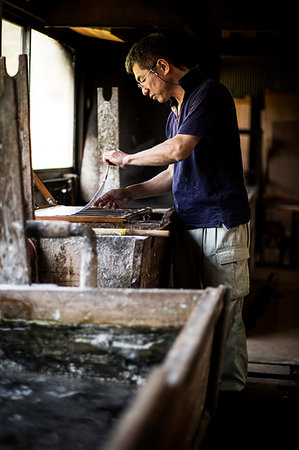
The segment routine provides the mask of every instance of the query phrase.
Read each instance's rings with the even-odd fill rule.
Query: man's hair
[[[131,48],[126,58],[125,65],[127,73],[132,74],[134,64],[137,63],[141,69],[150,69],[159,58],[162,58],[166,60],[170,63],[179,68],[185,67],[190,68],[195,65],[192,59],[194,60],[194,47],[190,45],[190,41],[187,42],[177,31],[174,35],[167,35],[160,33],[153,33],[137,41]],[[189,57],[193,49],[193,58]]]

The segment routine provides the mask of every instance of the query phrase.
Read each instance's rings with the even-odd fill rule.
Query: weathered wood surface
[[[170,268],[168,239],[164,237],[146,236],[124,236],[102,235],[97,233],[97,229],[93,228],[96,235],[97,261],[97,273],[98,287],[103,288],[160,288],[168,286]],[[80,267],[81,255],[84,249],[84,242],[82,238],[69,237],[62,239],[39,239],[37,244],[39,272],[39,281],[43,283],[53,283],[66,286],[79,286],[80,278]]]
[[[62,288],[34,285],[20,288],[13,286],[0,286],[0,309],[2,320],[22,320],[55,323],[79,324],[83,323],[149,327],[157,329],[168,327],[182,328],[175,342],[166,355],[165,361],[151,371],[144,384],[132,400],[130,407],[126,409],[109,435],[104,447],[105,450],[199,450],[212,416],[213,408],[210,398],[217,402],[222,362],[223,339],[219,341],[216,336],[224,336],[226,327],[225,314],[227,299],[224,286],[202,290],[111,290]]]
[[[156,230],[152,229],[146,230],[147,229],[129,228],[95,228],[94,230],[97,235],[105,235],[126,236],[124,235],[131,236],[141,236],[162,237],[169,237],[170,233],[168,230]]]
[[[103,93],[103,88],[97,88],[97,118],[98,140],[98,145],[100,161],[100,167],[99,171],[100,179],[103,179],[105,170],[106,170],[105,166],[102,162],[104,152],[114,150],[119,148],[119,110],[118,87],[112,87],[112,92],[110,100],[105,100]],[[120,180],[119,167],[111,165],[108,178],[105,185],[104,193],[114,188],[120,187]]]
[[[149,327],[158,329],[168,327],[183,327],[174,344],[167,354],[164,362],[153,370],[133,400],[130,407],[126,409],[109,436],[104,446],[104,450],[199,450],[215,408],[221,378],[222,356],[226,326],[225,315],[227,300],[224,286],[202,290],[162,290],[154,289],[136,290],[110,289],[106,290],[92,289],[62,288],[51,286],[32,285],[19,288],[15,286],[0,286],[0,309],[2,320],[20,320],[67,324],[106,324]]]
[[[25,219],[34,219],[33,194],[33,188],[32,165],[31,151],[30,128],[29,119],[30,115],[29,106],[29,95],[28,68],[27,55],[19,55],[19,65],[17,74],[13,77],[9,76],[6,69],[6,58],[2,57],[0,60],[0,95],[1,93],[3,84],[5,84],[5,79],[11,78],[13,80],[15,92],[15,100],[17,108],[19,142],[21,162],[21,167],[25,212]]]
[[[64,324],[88,323],[93,324],[117,324],[131,326],[151,326],[155,327],[174,326],[181,326],[185,324],[196,303],[202,301],[205,291],[193,290],[151,289],[102,289],[94,288],[84,289],[69,287],[60,287],[52,285],[37,285],[19,287],[8,285],[0,285],[0,310],[2,319],[6,320],[51,321]],[[215,288],[208,292],[214,293]]]
[[[165,222],[163,218],[169,211],[159,211],[152,217],[156,220],[151,221],[151,214],[148,221],[139,220],[135,213],[134,209],[124,209],[122,217],[129,217],[128,213],[132,213],[133,222],[125,224],[121,230],[110,228],[114,225],[109,222],[109,228],[105,228],[103,223],[90,224],[96,235],[96,244],[98,256],[98,287],[105,288],[159,288],[168,287],[170,268],[170,242],[167,238],[170,233],[166,230],[137,228],[141,226],[164,226]],[[53,283],[68,286],[79,286],[80,258],[84,247],[82,239],[69,237],[65,239],[40,239],[38,243],[39,280],[44,283]],[[61,207],[45,208],[51,215],[51,211]],[[166,227],[171,223],[167,219]],[[110,213],[106,211],[108,219]]]
[[[222,348],[216,347],[217,358],[215,354],[214,335],[218,325],[224,328],[225,324],[220,318],[224,310],[224,289],[220,287],[216,289],[208,288],[203,294],[173,346],[168,353],[165,362],[151,373],[147,382],[128,410],[124,414],[119,423],[112,432],[111,437],[104,448],[106,450],[176,450],[199,449],[209,423],[210,412],[205,405],[210,389],[215,393],[214,400],[217,401],[217,395],[220,381]]]
[[[78,261],[80,266],[79,271],[79,277],[78,284],[81,288],[86,287],[97,287],[97,269],[98,263],[96,246],[96,237],[92,229],[85,224],[73,224],[68,222],[56,221],[33,221],[26,221],[26,230],[29,237],[38,238],[43,238],[47,241],[50,241],[50,248],[55,245],[56,239],[76,237],[76,240],[79,236],[82,245]],[[62,248],[62,256],[64,259],[64,251]],[[58,270],[63,268],[57,264]],[[72,264],[69,269],[72,270]],[[56,267],[55,262],[54,265]]]
[[[19,140],[20,144],[22,181],[23,185],[25,208],[25,218],[31,221],[34,217],[33,194],[33,185],[32,162],[31,150],[30,127],[29,87],[28,72],[28,66],[27,55],[19,55],[19,66],[18,71],[14,78],[16,91],[18,116]]]
[[[102,156],[105,151],[113,150],[119,147],[119,117],[118,94],[118,87],[112,87],[112,95],[110,100],[105,100],[103,94],[103,88],[97,88],[97,103],[91,112],[84,149],[80,179],[80,185],[82,198],[87,202],[90,200],[99,187],[99,183],[104,177],[106,166],[103,162]],[[109,175],[105,184],[104,193],[113,188],[120,187],[120,181],[119,168],[116,166],[110,166]]]
[[[13,79],[7,76],[2,76],[3,89],[0,102],[0,207],[0,283],[26,284],[30,283],[31,274],[29,265],[27,245],[25,233],[25,221],[24,200],[21,167],[21,160],[19,138],[18,109],[17,109],[15,84]],[[5,74],[5,59],[1,58],[0,63],[0,74]]]

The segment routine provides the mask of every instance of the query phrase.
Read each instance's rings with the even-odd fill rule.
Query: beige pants
[[[176,227],[174,245],[173,274],[174,287],[181,288],[199,289],[211,286],[225,285],[229,288],[230,308],[229,333],[225,344],[222,377],[221,390],[230,390],[238,391],[244,388],[247,376],[247,350],[245,329],[242,317],[243,299],[249,292],[249,270],[248,265],[250,238],[249,223],[228,229],[224,226],[213,228],[203,228],[187,230],[180,226]]]

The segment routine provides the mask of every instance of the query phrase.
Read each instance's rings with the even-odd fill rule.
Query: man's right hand
[[[109,209],[116,209],[120,208],[131,200],[131,199],[126,188],[120,188],[118,189],[114,189],[109,191],[102,196],[94,202],[93,206],[102,207]]]

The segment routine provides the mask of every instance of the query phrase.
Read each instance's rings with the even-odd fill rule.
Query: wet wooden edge
[[[197,302],[201,301],[207,290],[146,289],[112,289],[65,287],[46,285],[21,286],[5,285],[0,285],[0,313],[3,320],[49,321],[64,324],[100,324],[105,323],[132,326],[142,326],[165,327],[173,326],[178,327],[184,325]],[[216,288],[208,288],[211,296]]]
[[[214,333],[223,309],[224,291],[223,286],[216,289],[206,289],[187,321],[183,329],[168,353],[163,364],[152,370],[145,385],[139,392],[130,406],[124,413],[121,419],[112,432],[103,450],[131,450],[159,448],[166,450],[193,448],[192,444],[200,432],[204,435],[209,419],[209,414],[205,407],[206,398],[208,389],[215,389],[215,385],[209,385],[210,370],[214,345]],[[222,352],[218,352],[219,358]]]

